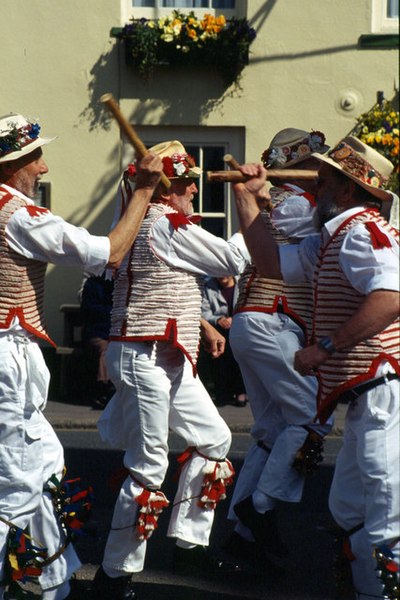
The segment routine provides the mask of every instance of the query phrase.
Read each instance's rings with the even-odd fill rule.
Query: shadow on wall
[[[141,124],[176,125],[192,123],[198,126],[211,112],[222,109],[223,102],[228,97],[241,95],[240,75],[236,83],[227,87],[220,76],[206,67],[160,67],[155,77],[148,81],[144,81],[135,74],[133,67],[126,65],[124,43],[120,41],[115,43],[109,52],[102,54],[90,70],[91,80],[88,87],[89,93],[88,103],[80,115],[80,122],[88,122],[90,132],[98,128],[109,129],[111,120],[109,115],[104,109],[100,101],[101,95],[109,91],[117,98],[125,98],[134,99],[140,103],[138,108],[132,115],[125,115],[134,123]],[[278,0],[267,0],[252,18],[250,24],[258,34]],[[184,82],[184,89],[177,89],[177,81]],[[116,89],[110,89],[110,82],[114,82]]]
[[[145,81],[136,74],[133,67],[126,64],[123,44],[121,40],[115,44],[110,52],[101,55],[90,71],[91,79],[88,89],[89,93],[88,103],[79,116],[81,123],[88,122],[89,132],[99,128],[106,130],[110,129],[111,117],[100,101],[101,96],[107,92],[111,92],[117,100],[121,98],[135,100],[137,107],[132,114],[124,115],[134,124],[181,125],[191,123],[198,126],[212,112],[218,110],[222,113],[222,106],[226,97],[241,96],[240,78],[236,86],[226,87],[221,77],[205,67],[193,69],[184,66],[174,67],[160,66],[152,80]],[[114,82],[119,89],[111,89],[110,82]],[[177,82],[184,82],[184,89],[177,87]],[[115,70],[119,72],[115,78]]]

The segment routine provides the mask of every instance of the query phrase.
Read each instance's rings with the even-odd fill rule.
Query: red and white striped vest
[[[372,245],[376,248],[390,245],[389,238],[378,229],[377,224],[384,228],[392,237],[398,240],[399,232],[393,228],[374,209],[364,209],[346,220],[336,231],[328,243],[321,249],[314,276],[314,297],[315,309],[313,338],[317,340],[324,336],[328,336],[350,318],[366,298],[351,286],[339,265],[339,254],[345,235],[357,224],[364,223],[370,232]],[[399,360],[400,356],[399,339],[400,330],[398,318],[382,332],[348,350],[336,351],[319,369],[319,377],[318,414],[323,422],[332,413],[341,394],[348,389],[374,377],[377,368],[381,361],[386,360],[390,362],[396,371],[400,374]]]
[[[110,340],[129,341],[167,341],[179,348],[188,358],[195,368],[199,348],[200,336],[201,301],[203,281],[202,277],[181,269],[170,267],[158,258],[152,250],[149,240],[150,231],[154,222],[168,213],[177,213],[171,208],[162,204],[150,204],[141,228],[131,251],[125,258],[119,270],[115,281]]]
[[[281,280],[271,279],[259,276],[255,265],[248,264],[241,275],[239,282],[239,294],[235,313],[254,311],[252,312],[276,313],[278,309],[290,317],[302,327],[308,340],[312,330],[313,304],[312,288],[310,284],[290,285]],[[272,224],[269,211],[262,210],[261,214],[266,226],[278,245],[293,243],[292,239],[285,236]],[[302,194],[291,190],[284,190],[280,188],[271,188],[270,193],[275,208],[283,201],[292,196]]]
[[[21,198],[10,193],[0,185],[0,256],[2,273],[0,279],[0,329],[8,329],[14,317],[18,317],[21,326],[30,333],[55,345],[47,333],[44,315],[44,281],[47,264],[42,262],[26,258],[12,250],[7,243],[5,237],[5,228],[9,219],[14,212],[24,206],[28,206],[27,202]]]

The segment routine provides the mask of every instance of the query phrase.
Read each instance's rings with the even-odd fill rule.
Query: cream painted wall
[[[361,50],[357,48],[359,35],[371,33],[371,0],[248,0],[248,18],[257,31],[257,37],[251,48],[250,65],[244,70],[240,89],[225,90],[218,76],[206,71],[188,73],[185,69],[158,72],[153,81],[144,83],[125,65],[123,51],[116,40],[110,37],[110,27],[120,26],[120,0],[0,0],[0,16],[3,27],[2,48],[0,114],[16,111],[40,120],[44,135],[57,135],[59,139],[46,148],[45,154],[50,170],[46,178],[52,184],[52,210],[77,225],[87,227],[94,233],[105,233],[112,216],[112,201],[120,169],[120,144],[118,128],[103,114],[98,99],[103,92],[111,91],[120,102],[126,116],[139,125],[246,126],[246,160],[257,160],[275,133],[285,127],[314,128],[326,131],[328,142],[334,143],[352,128],[358,115],[372,106],[378,90],[383,90],[388,99],[394,95],[398,70],[398,50]],[[57,342],[61,341],[61,322],[58,310],[62,302],[75,302],[82,275],[78,269],[50,267],[48,271],[46,303],[50,331]],[[355,102],[353,110],[343,110],[340,103],[346,99]]]

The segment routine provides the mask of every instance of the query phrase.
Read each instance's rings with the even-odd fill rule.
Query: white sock
[[[252,495],[253,504],[256,511],[260,513],[264,513],[274,508],[276,504],[276,500],[263,492],[256,490]]]
[[[176,546],[177,546],[183,549],[192,549],[196,547],[197,545],[178,538],[177,538],[176,542]]]

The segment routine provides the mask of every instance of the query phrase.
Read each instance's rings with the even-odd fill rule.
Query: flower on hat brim
[[[261,159],[265,167],[285,168],[301,162],[311,157],[314,152],[318,152],[322,153],[327,151],[329,147],[325,145],[325,135],[321,132],[317,130],[312,130],[306,136],[291,142],[280,145],[272,145],[263,152]]]
[[[374,196],[383,201],[392,201],[392,194],[384,189],[385,186],[393,169],[393,165],[381,154],[358,139],[351,136],[342,140],[331,150],[326,154],[321,154],[317,153],[313,155],[317,160],[326,163],[337,170],[341,171],[343,175],[351,179]]]
[[[40,132],[40,125],[37,123],[30,122],[20,115],[11,115],[2,119],[5,129],[0,130],[0,162],[7,162],[15,160],[32,152],[37,148],[54,140],[56,138],[42,138],[39,136]]]
[[[172,157],[166,156],[162,158],[163,166],[163,170],[165,174],[169,179],[180,178],[188,178],[199,177],[201,173],[201,169],[195,166],[195,161],[189,154],[180,154],[176,153],[171,156]]]

